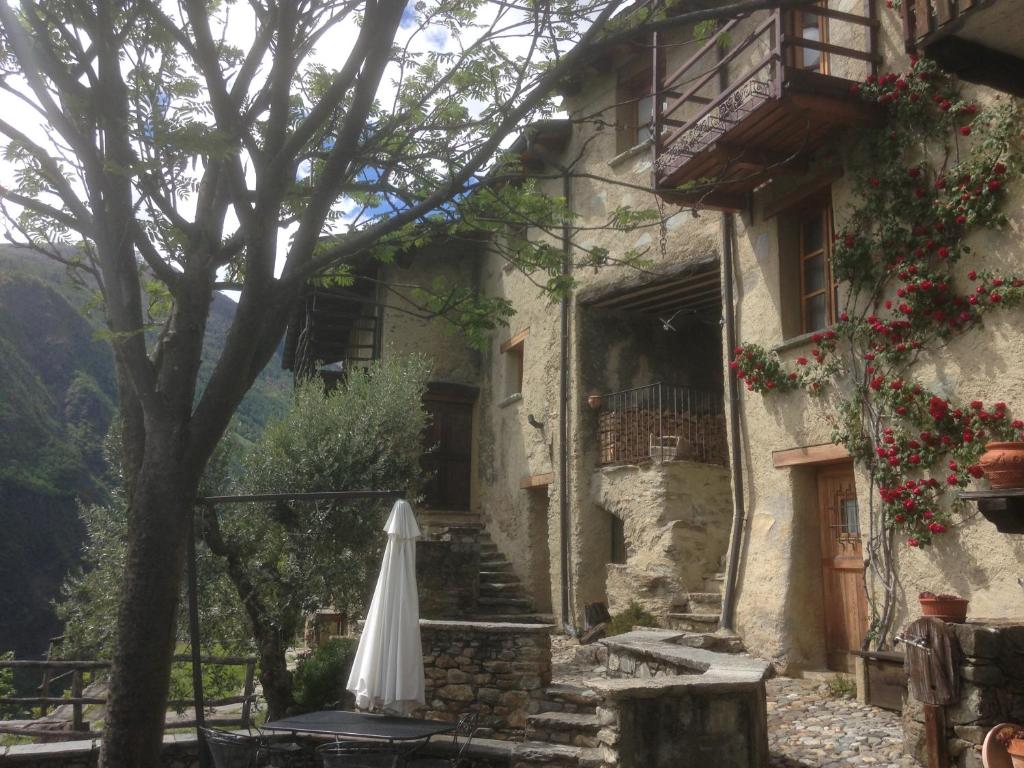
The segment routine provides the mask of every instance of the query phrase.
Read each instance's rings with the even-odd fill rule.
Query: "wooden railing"
[[[820,78],[853,82],[876,72],[881,59],[878,49],[878,20],[875,15],[874,0],[865,0],[863,15],[841,11],[821,5],[807,6],[806,11],[831,22],[846,24],[863,29],[855,47],[811,39],[787,31],[787,10],[776,10],[763,14],[764,19],[737,41],[732,39],[759,16],[743,16],[727,22],[686,62],[660,79],[654,104],[655,168],[659,175],[707,147],[765,101],[780,98],[786,85],[797,76],[804,80]],[[834,63],[851,61],[864,63],[854,78],[808,71],[793,64],[805,50],[817,51]],[[654,47],[654,72],[666,71],[660,59],[664,55],[656,40]]]
[[[15,734],[21,736],[51,740],[66,740],[96,738],[98,734],[90,730],[84,715],[84,706],[106,704],[106,698],[84,696],[85,675],[110,668],[112,662],[96,660],[30,660],[0,659],[0,669],[38,669],[42,675],[38,691],[39,695],[26,697],[0,697],[0,704],[39,708],[40,717],[46,716],[52,706],[72,706],[71,730],[56,730],[10,726],[0,719],[0,734]],[[249,728],[252,721],[252,708],[255,698],[255,657],[202,657],[201,664],[215,666],[245,666],[243,691],[241,695],[204,700],[205,707],[225,706],[243,704],[239,717],[206,718],[206,724]],[[176,710],[196,706],[192,699],[168,701],[168,708]],[[167,725],[176,728],[190,728],[196,725],[195,720],[173,722]],[[174,662],[191,662],[191,656],[175,655]],[[60,691],[69,690],[67,695],[51,695],[56,685]]]
[[[961,17],[977,8],[992,4],[991,0],[987,3],[976,0],[903,0],[902,11],[904,33],[907,50],[913,52],[924,38],[941,31],[953,22],[958,21]]]
[[[723,395],[712,391],[659,383],[601,395],[598,418],[598,465],[641,463],[645,461],[665,461],[684,460],[713,464],[725,464],[727,455]]]

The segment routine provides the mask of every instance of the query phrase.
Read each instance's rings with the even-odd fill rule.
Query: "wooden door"
[[[424,406],[429,420],[424,439],[424,452],[421,463],[428,475],[424,504],[426,508],[448,511],[468,511],[470,507],[470,487],[473,403],[446,397],[433,396],[429,393],[424,398]]]
[[[868,626],[868,619],[861,536],[859,526],[857,500],[853,470],[851,464],[820,469],[818,477],[819,515],[820,523],[824,608],[827,658],[829,669],[853,672],[853,661],[849,651],[859,650]]]

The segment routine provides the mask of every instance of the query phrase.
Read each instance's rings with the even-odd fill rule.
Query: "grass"
[[[853,678],[846,675],[838,674],[827,681],[826,685],[829,695],[834,698],[841,699],[851,699],[855,697],[856,693],[856,684]]]

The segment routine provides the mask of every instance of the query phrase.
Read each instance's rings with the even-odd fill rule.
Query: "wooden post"
[[[51,678],[51,671],[49,665],[43,668],[42,679],[39,690],[41,698],[48,698]],[[40,707],[40,716],[47,716],[49,705],[44,702]]]
[[[946,735],[946,719],[944,706],[939,705],[923,704],[925,719],[925,734],[928,764],[926,768],[949,768],[949,762],[948,747]]]
[[[254,689],[254,682],[255,660],[250,660],[246,663],[245,680],[243,694],[245,698],[242,708],[242,727],[249,729],[251,726],[251,708]]]
[[[83,715],[83,705],[81,701],[83,694],[83,672],[79,669],[74,669],[72,673],[71,693],[73,713],[73,723],[72,730],[76,732],[81,732],[85,730]]]

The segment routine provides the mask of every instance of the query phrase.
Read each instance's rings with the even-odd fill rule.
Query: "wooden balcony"
[[[877,112],[851,92],[851,85],[876,72],[881,59],[878,50],[878,24],[872,0],[866,1],[860,14],[836,10],[826,1],[798,12],[778,10],[740,17],[725,24],[686,62],[674,70],[663,63],[664,47],[655,39],[653,71],[667,73],[658,79],[653,120],[655,141],[654,184],[661,196],[676,202],[722,210],[740,210],[748,207],[751,192],[775,176],[805,172],[810,155],[846,128],[874,122]]]
[[[902,13],[906,50],[933,58],[945,69],[968,81],[987,85],[1020,96],[1024,96],[1024,38],[1019,29],[1024,12],[1024,3],[1020,0],[903,0]]]

